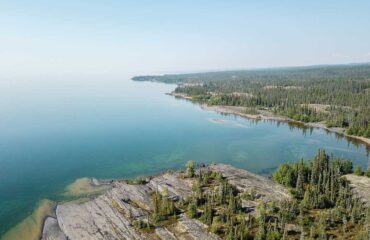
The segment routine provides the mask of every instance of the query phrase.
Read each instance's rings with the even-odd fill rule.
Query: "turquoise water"
[[[192,159],[198,162],[224,162],[260,173],[269,173],[282,162],[312,157],[318,149],[323,147],[338,156],[348,158],[365,167],[368,161],[366,147],[361,144],[355,144],[319,129],[305,130],[272,121],[263,121],[257,122],[233,116],[204,111],[200,107],[164,94],[173,90],[175,86],[157,83],[135,82],[125,79],[110,79],[67,81],[52,80],[14,81],[4,81],[0,83],[0,235],[26,216],[30,214],[40,199],[56,199],[65,186],[77,178],[83,177],[114,178],[151,174],[165,169],[182,167],[187,160]]]

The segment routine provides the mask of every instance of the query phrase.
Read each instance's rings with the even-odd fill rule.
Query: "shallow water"
[[[6,233],[2,238],[4,240],[11,240],[22,239],[37,240],[41,238],[41,231],[43,223],[45,217],[49,216],[51,217],[55,217],[54,211],[56,203],[49,200],[44,199],[44,200],[39,201],[38,205],[32,214],[28,216]]]
[[[110,186],[108,185],[95,185],[93,184],[91,179],[89,178],[84,177],[76,180],[65,188],[65,192],[61,195],[64,196],[69,200],[72,198],[80,198],[94,196],[98,195],[103,192],[104,192],[110,188]]]
[[[350,142],[320,129],[302,129],[283,123],[272,121],[252,121],[233,116],[204,111],[192,103],[165,95],[174,89],[174,85],[134,82],[126,79],[72,80],[65,81],[55,80],[41,80],[10,82],[0,82],[0,236],[33,212],[41,199],[64,200],[65,187],[81,177],[116,178],[152,174],[165,169],[182,167],[189,158],[201,163],[224,162],[259,173],[271,173],[281,162],[313,157],[318,148],[323,147],[329,152],[341,157],[348,158],[366,168],[368,159],[365,145]]]

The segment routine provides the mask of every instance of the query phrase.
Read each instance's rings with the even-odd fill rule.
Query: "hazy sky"
[[[58,76],[142,74],[211,70],[336,63],[370,62],[370,0],[352,0],[266,1],[202,0],[186,0],[182,1],[170,0],[127,1],[123,0],[23,0],[0,0],[0,78],[4,79],[20,77]]]

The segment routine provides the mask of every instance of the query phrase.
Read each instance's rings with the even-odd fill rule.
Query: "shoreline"
[[[24,235],[30,240],[43,240],[49,238],[43,238],[44,235],[50,233],[45,233],[46,223],[49,222],[47,228],[54,226],[53,222],[57,220],[56,210],[59,205],[70,203],[81,203],[86,202],[102,194],[103,194],[111,188],[114,181],[119,181],[122,179],[99,179],[88,177],[77,178],[77,179],[65,187],[64,192],[60,193],[60,196],[64,196],[67,199],[56,201],[57,200],[44,199],[40,200],[37,207],[33,209],[32,213],[24,218],[19,222],[6,231],[3,235],[0,235],[0,240],[25,239]]]
[[[43,226],[41,240],[54,239],[62,240],[71,239],[87,239],[91,240],[106,239],[200,239],[221,239],[217,236],[208,231],[208,226],[196,219],[190,218],[182,212],[177,213],[175,220],[163,222],[167,225],[153,225],[153,231],[144,231],[137,227],[137,221],[153,223],[149,217],[153,214],[155,207],[151,197],[153,192],[167,193],[169,199],[176,201],[184,200],[191,195],[193,187],[197,182],[196,177],[186,178],[184,171],[180,169],[166,170],[155,175],[148,175],[144,182],[138,183],[122,180],[113,180],[112,188],[84,203],[65,202],[57,205],[55,212],[56,218],[45,218]],[[219,163],[206,165],[202,164],[196,166],[195,172],[215,171],[219,173],[238,189],[242,192],[256,191],[259,197],[257,202],[253,200],[245,202],[252,213],[257,211],[257,206],[260,201],[267,202],[284,198],[289,199],[290,197],[288,189],[266,177],[229,165]],[[48,219],[49,223],[45,224]]]
[[[41,240],[56,239],[60,240],[75,239],[95,240],[104,239],[186,239],[178,236],[187,236],[187,239],[222,239],[208,230],[210,225],[204,224],[197,218],[188,218],[183,208],[176,216],[175,220],[169,221],[162,221],[163,225],[155,225],[149,217],[154,213],[153,192],[167,195],[168,199],[179,201],[186,199],[192,194],[192,190],[198,182],[196,177],[185,177],[185,170],[167,170],[155,175],[148,175],[143,183],[135,183],[124,180],[113,180],[112,188],[85,203],[74,203],[68,202],[56,205],[55,217],[47,217],[43,223]],[[292,197],[288,188],[264,176],[250,172],[248,170],[221,163],[207,165],[201,164],[196,166],[196,174],[209,171],[218,173],[241,193],[254,193],[257,198],[241,200],[241,206],[248,209],[247,213],[256,216],[259,204],[284,199],[291,199]],[[362,192],[370,185],[370,178],[363,176],[357,176],[353,174],[345,175],[358,197],[362,199],[365,204],[369,202],[370,195]],[[137,221],[152,224],[151,231],[143,231],[143,227],[138,227]]]
[[[38,240],[42,238],[42,231],[45,225],[47,218],[56,218],[55,211],[57,206],[57,202],[47,199],[43,199],[38,202],[38,206],[34,209],[32,213],[23,219],[3,234],[0,238],[1,240],[23,239]]]
[[[346,137],[350,139],[359,141],[365,145],[366,147],[370,147],[370,139],[364,137],[346,134],[344,128],[327,128],[323,122],[311,122],[307,123],[299,121],[297,121],[287,117],[274,115],[270,112],[266,111],[262,111],[258,114],[251,114],[243,113],[244,107],[233,106],[213,105],[210,106],[206,104],[202,103],[197,103],[193,101],[191,96],[181,93],[170,92],[172,93],[166,93],[166,94],[177,98],[181,98],[190,101],[199,105],[202,110],[228,114],[233,114],[244,118],[256,120],[272,120],[281,122],[292,123],[300,124],[305,127],[320,128],[333,133]]]

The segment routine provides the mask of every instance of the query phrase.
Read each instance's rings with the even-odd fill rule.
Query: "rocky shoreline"
[[[250,114],[244,113],[245,108],[241,107],[233,106],[226,106],[216,105],[210,106],[206,104],[200,104],[201,108],[206,111],[213,111],[221,113],[238,115],[245,118],[257,120],[271,120],[285,122],[295,123],[300,124],[306,127],[319,128],[344,136],[351,139],[359,141],[365,144],[370,148],[370,139],[364,137],[346,134],[345,129],[343,128],[329,128],[325,126],[325,123],[321,122],[314,123],[312,122],[310,123],[300,122],[284,116],[277,116],[267,111],[259,111],[259,114]],[[167,94],[169,95],[191,101],[192,101],[192,97],[182,93],[171,92]]]
[[[208,231],[208,226],[196,219],[189,218],[185,213],[180,214],[177,220],[164,226],[159,224],[152,232],[139,231],[135,226],[135,221],[141,220],[148,221],[153,213],[152,193],[156,191],[161,192],[168,191],[169,198],[178,200],[185,199],[189,196],[196,180],[183,177],[182,171],[166,172],[151,178],[146,179],[144,183],[133,184],[123,180],[116,180],[111,183],[112,187],[103,194],[89,201],[81,203],[65,203],[57,205],[55,213],[56,218],[46,217],[42,233],[42,240],[54,240],[79,239],[83,240],[108,239],[220,239],[217,235]],[[260,202],[285,199],[290,197],[287,189],[269,179],[241,169],[222,164],[214,164],[201,167],[197,171],[208,170],[222,173],[225,178],[239,190],[243,192],[253,191],[260,197],[254,201],[244,201],[243,203],[252,213]]]
[[[152,222],[156,206],[154,202],[155,194],[159,193],[178,203],[185,200],[193,194],[199,180],[198,178],[189,178],[183,170],[178,171],[168,171],[139,181],[117,180],[110,181],[111,188],[101,195],[84,202],[70,202],[58,204],[55,210],[55,215],[46,217],[43,226],[41,240],[85,240],[122,239],[150,239],[187,240],[191,239],[218,240],[220,236],[212,232],[209,226],[197,219],[189,217],[188,212],[183,211],[177,214],[175,220],[167,220],[159,224]],[[203,172],[220,173],[227,182],[236,188],[239,193],[249,195],[253,192],[254,198],[241,198],[241,208],[255,218],[259,213],[260,206],[275,202],[279,202],[292,199],[289,189],[265,177],[226,164],[212,164],[207,166],[202,166],[196,169],[196,176]],[[343,175],[349,182],[354,194],[368,205],[370,196],[367,190],[370,186],[370,178],[357,176],[353,174]],[[295,224],[286,224],[287,231],[294,232],[301,232]],[[150,229],[137,227],[137,223],[150,223]]]

